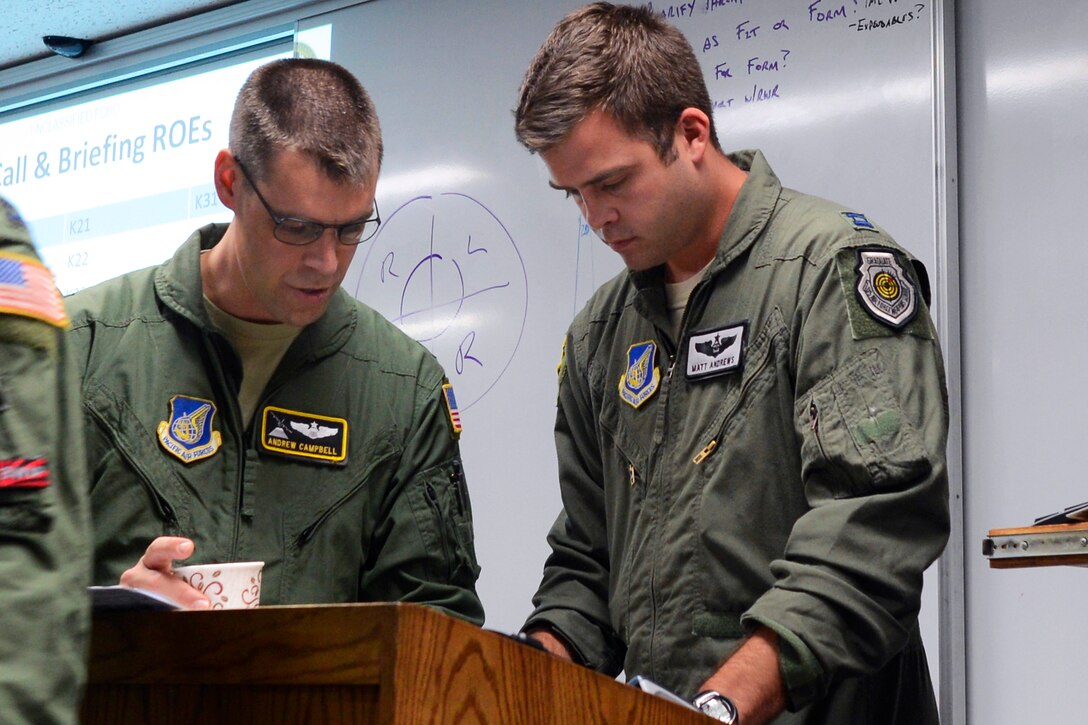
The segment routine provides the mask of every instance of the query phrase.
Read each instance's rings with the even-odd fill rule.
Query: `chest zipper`
[[[756,369],[742,385],[736,401],[723,418],[718,432],[692,459],[693,464],[699,465],[712,455],[718,448],[726,426],[733,417],[739,407],[752,383],[768,364],[772,356],[767,355]]]
[[[717,438],[714,438],[702,449],[700,451],[692,460],[694,464],[699,464],[701,463],[714,452],[718,444]]]
[[[312,539],[317,529],[319,528],[335,514],[366,485],[369,478],[383,465],[390,461],[394,454],[393,452],[387,452],[372,463],[360,474],[358,482],[340,498],[334,502],[331,506],[319,515],[317,519],[307,526],[303,530],[295,539],[296,545],[299,549]]]
[[[153,483],[155,477],[133,456],[129,454],[127,446],[118,446],[117,449],[123,459],[136,473],[141,483],[148,493],[163,524],[164,535],[176,536],[181,534],[179,520],[175,510],[165,496],[161,494]],[[97,413],[91,412],[95,419],[108,433],[113,431]],[[112,435],[107,435],[112,441],[117,439]]]

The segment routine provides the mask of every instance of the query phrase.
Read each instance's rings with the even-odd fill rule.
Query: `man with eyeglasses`
[[[339,287],[358,246],[373,236],[381,223],[374,195],[383,151],[379,123],[369,97],[353,75],[330,61],[291,59],[270,63],[254,71],[239,93],[231,123],[229,147],[216,156],[214,178],[219,199],[235,213],[230,224],[201,227],[166,263],[82,291],[70,299],[74,355],[82,362],[95,540],[95,583],[129,585],[159,592],[192,609],[216,606],[214,601],[171,574],[173,562],[264,561],[261,604],[412,600],[482,623],[469,501],[457,443],[460,427],[452,392],[438,363],[425,349]]]

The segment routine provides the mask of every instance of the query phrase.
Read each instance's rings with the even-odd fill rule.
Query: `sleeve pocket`
[[[815,483],[833,498],[842,498],[901,488],[930,472],[931,465],[917,430],[904,415],[882,357],[877,349],[872,349],[854,357],[798,399],[796,410],[802,441],[803,470],[806,482]]]
[[[408,495],[424,544],[430,548],[431,554],[440,556],[443,564],[435,574],[446,581],[470,584],[476,580],[480,571],[474,550],[472,520],[463,478],[443,465],[425,472],[417,483],[409,487]]]

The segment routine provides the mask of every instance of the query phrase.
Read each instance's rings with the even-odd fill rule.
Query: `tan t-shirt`
[[[666,299],[674,338],[680,334],[680,327],[685,309],[691,293],[704,276],[706,271],[713,259],[704,268],[684,281],[677,283],[665,283]]]
[[[255,323],[232,316],[214,305],[208,297],[204,296],[204,303],[213,324],[228,340],[241,359],[243,375],[238,397],[243,421],[248,425],[258,404],[260,396],[283,356],[303,328],[291,325],[274,323]]]

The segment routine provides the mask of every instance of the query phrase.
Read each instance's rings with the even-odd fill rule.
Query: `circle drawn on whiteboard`
[[[369,242],[354,294],[429,349],[441,363],[456,390],[460,409],[464,412],[483,397],[505,373],[519,345],[524,330],[528,301],[527,278],[523,260],[507,228],[485,205],[468,195],[452,192],[429,196],[418,196],[401,205],[383,221],[376,236]]]

